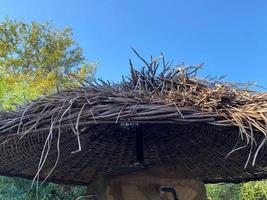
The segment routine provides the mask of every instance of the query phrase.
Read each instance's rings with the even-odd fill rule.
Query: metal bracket
[[[173,200],[179,200],[175,190],[171,187],[167,186],[161,186],[160,188],[160,192],[163,193],[172,193],[173,197]]]

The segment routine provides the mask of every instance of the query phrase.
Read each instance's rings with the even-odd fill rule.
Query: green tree
[[[242,184],[240,191],[241,197],[241,199],[246,200],[266,200],[267,198],[267,180],[263,181],[255,181],[249,182]]]
[[[36,191],[34,187],[30,187],[31,185],[31,181],[29,180],[22,179],[18,178],[14,178],[0,177],[0,199],[3,200],[27,200],[36,199]],[[45,183],[45,184],[40,187],[39,186],[38,194],[39,200],[49,200],[53,199],[58,200],[71,200],[75,199],[82,194],[86,193],[86,187],[76,186],[71,186],[65,187],[67,186],[58,185],[50,183]]]
[[[208,197],[209,200],[239,200],[241,199],[240,190],[240,184],[208,184],[206,186]]]
[[[267,198],[267,180],[263,180],[261,181],[253,181],[245,183],[237,184],[210,184],[206,185],[206,187],[208,195],[208,199],[211,200],[266,200]]]
[[[65,87],[78,85],[77,79],[83,80],[92,78],[95,70],[95,64],[88,64],[83,54],[82,48],[73,40],[71,28],[65,28],[62,30],[55,29],[51,24],[47,22],[42,24],[36,22],[26,23],[22,21],[11,20],[8,18],[0,24],[0,85],[1,89],[0,96],[1,103],[4,108],[8,108],[9,102],[19,103],[26,98],[31,99],[35,98],[43,94],[48,94],[52,92],[56,89],[59,90]],[[75,79],[70,77],[77,77]]]

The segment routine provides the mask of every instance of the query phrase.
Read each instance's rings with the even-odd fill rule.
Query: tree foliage
[[[240,189],[241,199],[248,200],[266,200],[267,198],[267,181],[255,181],[251,182],[250,182],[243,184],[242,185]]]
[[[9,108],[10,103],[20,103],[28,99],[33,99],[43,94],[48,94],[52,92],[56,89],[59,90],[65,87],[78,85],[77,79],[83,80],[92,78],[95,70],[95,63],[88,64],[85,59],[82,48],[76,43],[72,37],[72,31],[69,27],[62,30],[55,29],[49,22],[43,24],[35,22],[27,23],[26,22],[7,19],[0,24],[0,98],[2,107]]]
[[[207,190],[208,194],[209,200],[266,200],[267,198],[267,180],[262,180],[264,181],[253,181],[245,183],[239,184],[210,184],[206,185]]]
[[[24,200],[37,199],[36,191],[34,187],[29,187],[31,186],[31,182],[32,181],[23,179],[17,178],[0,177],[0,199],[7,200]],[[38,199],[41,200],[71,200],[75,199],[82,194],[86,193],[86,187],[76,186],[70,186],[58,185],[50,183],[46,183],[38,188]]]

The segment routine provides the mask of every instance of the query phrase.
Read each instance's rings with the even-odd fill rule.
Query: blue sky
[[[27,21],[33,21],[44,22],[49,20],[53,21],[54,26],[62,28],[68,26],[73,27],[74,37],[84,49],[85,55],[89,61],[99,61],[99,66],[97,72],[97,77],[116,81],[129,72],[128,63],[128,58],[136,58],[130,47],[137,49],[145,57],[152,55],[156,56],[164,52],[166,59],[178,63],[195,64],[205,62],[205,68],[201,75],[227,75],[227,80],[242,82],[254,81],[267,88],[267,1],[229,0],[204,0],[200,1],[186,0],[161,1],[157,0],[150,1],[140,0],[131,1],[115,0],[111,1],[89,0],[24,0],[0,0],[0,19],[4,19],[7,15],[14,20],[23,18]],[[136,61],[137,67],[141,63]]]

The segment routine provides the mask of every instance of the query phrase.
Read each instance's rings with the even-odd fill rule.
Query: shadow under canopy
[[[145,171],[149,169],[158,168],[168,173],[175,173],[177,178],[186,179],[198,179],[206,183],[227,182],[240,182],[267,178],[266,122],[267,102],[267,93],[251,91],[239,88],[231,83],[220,83],[197,78],[194,73],[199,67],[172,69],[163,59],[163,70],[158,73],[158,61],[152,60],[150,64],[145,62],[146,68],[139,71],[135,70],[131,66],[131,76],[117,84],[111,84],[107,82],[95,83],[90,83],[86,86],[62,91],[56,94],[42,97],[13,111],[2,111],[0,121],[0,174],[7,176],[16,176],[38,180],[45,180],[53,182],[88,185],[100,173],[107,178],[140,170]]]

